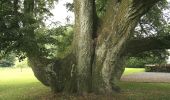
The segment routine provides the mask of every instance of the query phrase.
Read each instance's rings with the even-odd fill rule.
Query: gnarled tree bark
[[[117,89],[116,82],[121,76],[124,69],[123,65],[126,57],[126,52],[125,52],[128,47],[131,48],[127,41],[128,41],[133,34],[134,29],[141,16],[145,14],[154,4],[161,0],[107,0],[106,12],[104,17],[101,20],[100,25],[96,24],[98,20],[96,20],[95,1],[93,0],[74,0],[75,18],[75,32],[73,41],[72,46],[72,50],[71,54],[67,56],[63,59],[61,59],[54,61],[44,60],[48,62],[43,63],[43,61],[38,57],[34,57],[30,56],[29,59],[36,77],[43,83],[49,86],[56,92],[61,92],[65,91],[70,92],[76,92],[82,94],[90,92],[101,93],[105,94],[110,93]]]

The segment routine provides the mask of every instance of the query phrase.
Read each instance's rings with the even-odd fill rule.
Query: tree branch
[[[130,40],[127,44],[126,51],[128,54],[133,55],[146,51],[158,49],[170,49],[170,35],[167,36],[151,37],[150,37],[139,39],[134,39]]]
[[[136,7],[142,4],[144,5],[142,6],[148,6],[146,7],[152,6],[158,2],[162,0],[133,0],[134,6],[136,6]]]
[[[157,2],[162,1],[160,0],[133,0],[132,10],[133,12],[130,16],[131,19],[133,19],[139,16],[141,16],[145,14],[147,11],[148,13],[148,10],[154,6]]]

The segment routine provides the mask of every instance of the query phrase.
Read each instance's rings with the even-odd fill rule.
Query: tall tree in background
[[[149,11],[156,3],[164,1],[158,0],[74,0],[74,8],[75,18],[74,33],[72,45],[71,49],[69,54],[62,58],[54,59],[48,59],[48,52],[45,47],[44,43],[54,43],[54,37],[49,37],[52,35],[48,33],[48,37],[43,34],[36,34],[37,30],[44,25],[39,23],[41,23],[44,17],[48,12],[48,8],[53,4],[54,0],[44,0],[40,1],[30,0],[24,0],[23,2],[19,0],[8,0],[4,1],[0,1],[4,8],[6,4],[10,5],[14,5],[14,9],[13,13],[7,13],[12,8],[5,8],[1,14],[0,19],[2,21],[1,26],[4,27],[1,31],[0,37],[2,42],[0,46],[2,53],[10,51],[14,51],[19,52],[19,57],[22,58],[23,51],[25,53],[33,70],[35,75],[43,84],[51,87],[53,91],[58,92],[67,92],[71,93],[75,92],[81,94],[91,92],[107,94],[107,93],[111,93],[115,90],[118,90],[116,83],[122,75],[124,69],[123,65],[125,60],[127,56],[141,52],[156,49],[164,49],[170,47],[167,43],[163,42],[170,39],[169,36],[158,38],[157,37],[147,38],[132,39],[134,32],[133,32],[141,17]],[[98,6],[101,7],[101,14],[97,13]],[[10,28],[15,29],[16,34],[12,32]],[[10,38],[4,36],[9,36],[9,34],[15,35]],[[5,21],[6,17],[13,18],[10,20],[6,20]],[[19,20],[20,16],[24,17],[23,19]],[[41,38],[44,36],[45,39]]]

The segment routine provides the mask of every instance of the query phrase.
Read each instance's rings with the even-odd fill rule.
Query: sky
[[[65,2],[69,2],[71,3],[74,1],[72,0],[60,0],[58,1],[60,2],[56,3],[55,8],[50,11],[52,12],[54,16],[50,18],[47,22],[47,24],[51,24],[49,23],[54,22],[60,21],[59,22],[61,25],[70,24],[74,22],[74,13],[67,10],[65,6],[63,5],[67,3]],[[65,19],[68,17],[69,17],[70,21],[69,22]]]

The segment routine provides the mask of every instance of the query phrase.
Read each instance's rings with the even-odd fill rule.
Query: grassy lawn
[[[166,83],[143,83],[127,82],[120,82],[120,85],[122,89],[122,93],[118,94],[117,96],[119,97],[123,100],[170,100],[170,84]],[[122,98],[120,97],[124,97]]]
[[[145,69],[143,68],[126,68],[124,72],[124,75],[133,74],[134,73],[145,72]]]
[[[18,68],[0,68],[0,100],[21,100],[22,97],[22,100],[36,100],[42,96],[44,94],[49,93],[50,90],[39,82],[34,76],[31,69],[30,68],[26,68],[22,69],[22,73],[21,70]]]
[[[18,69],[4,68],[0,68],[0,77],[1,75],[0,82],[0,100],[93,100],[91,99],[98,100],[169,100],[170,96],[170,84],[166,83],[145,83],[125,82],[120,82],[119,85],[120,85],[122,89],[121,93],[113,93],[115,94],[109,96],[105,96],[90,94],[87,96],[80,97],[70,96],[60,95],[62,94],[53,95],[50,91],[50,89],[41,84],[33,75],[32,71],[28,68],[24,68],[22,72]],[[145,70],[143,69],[126,69],[124,75],[135,73],[142,72]]]

